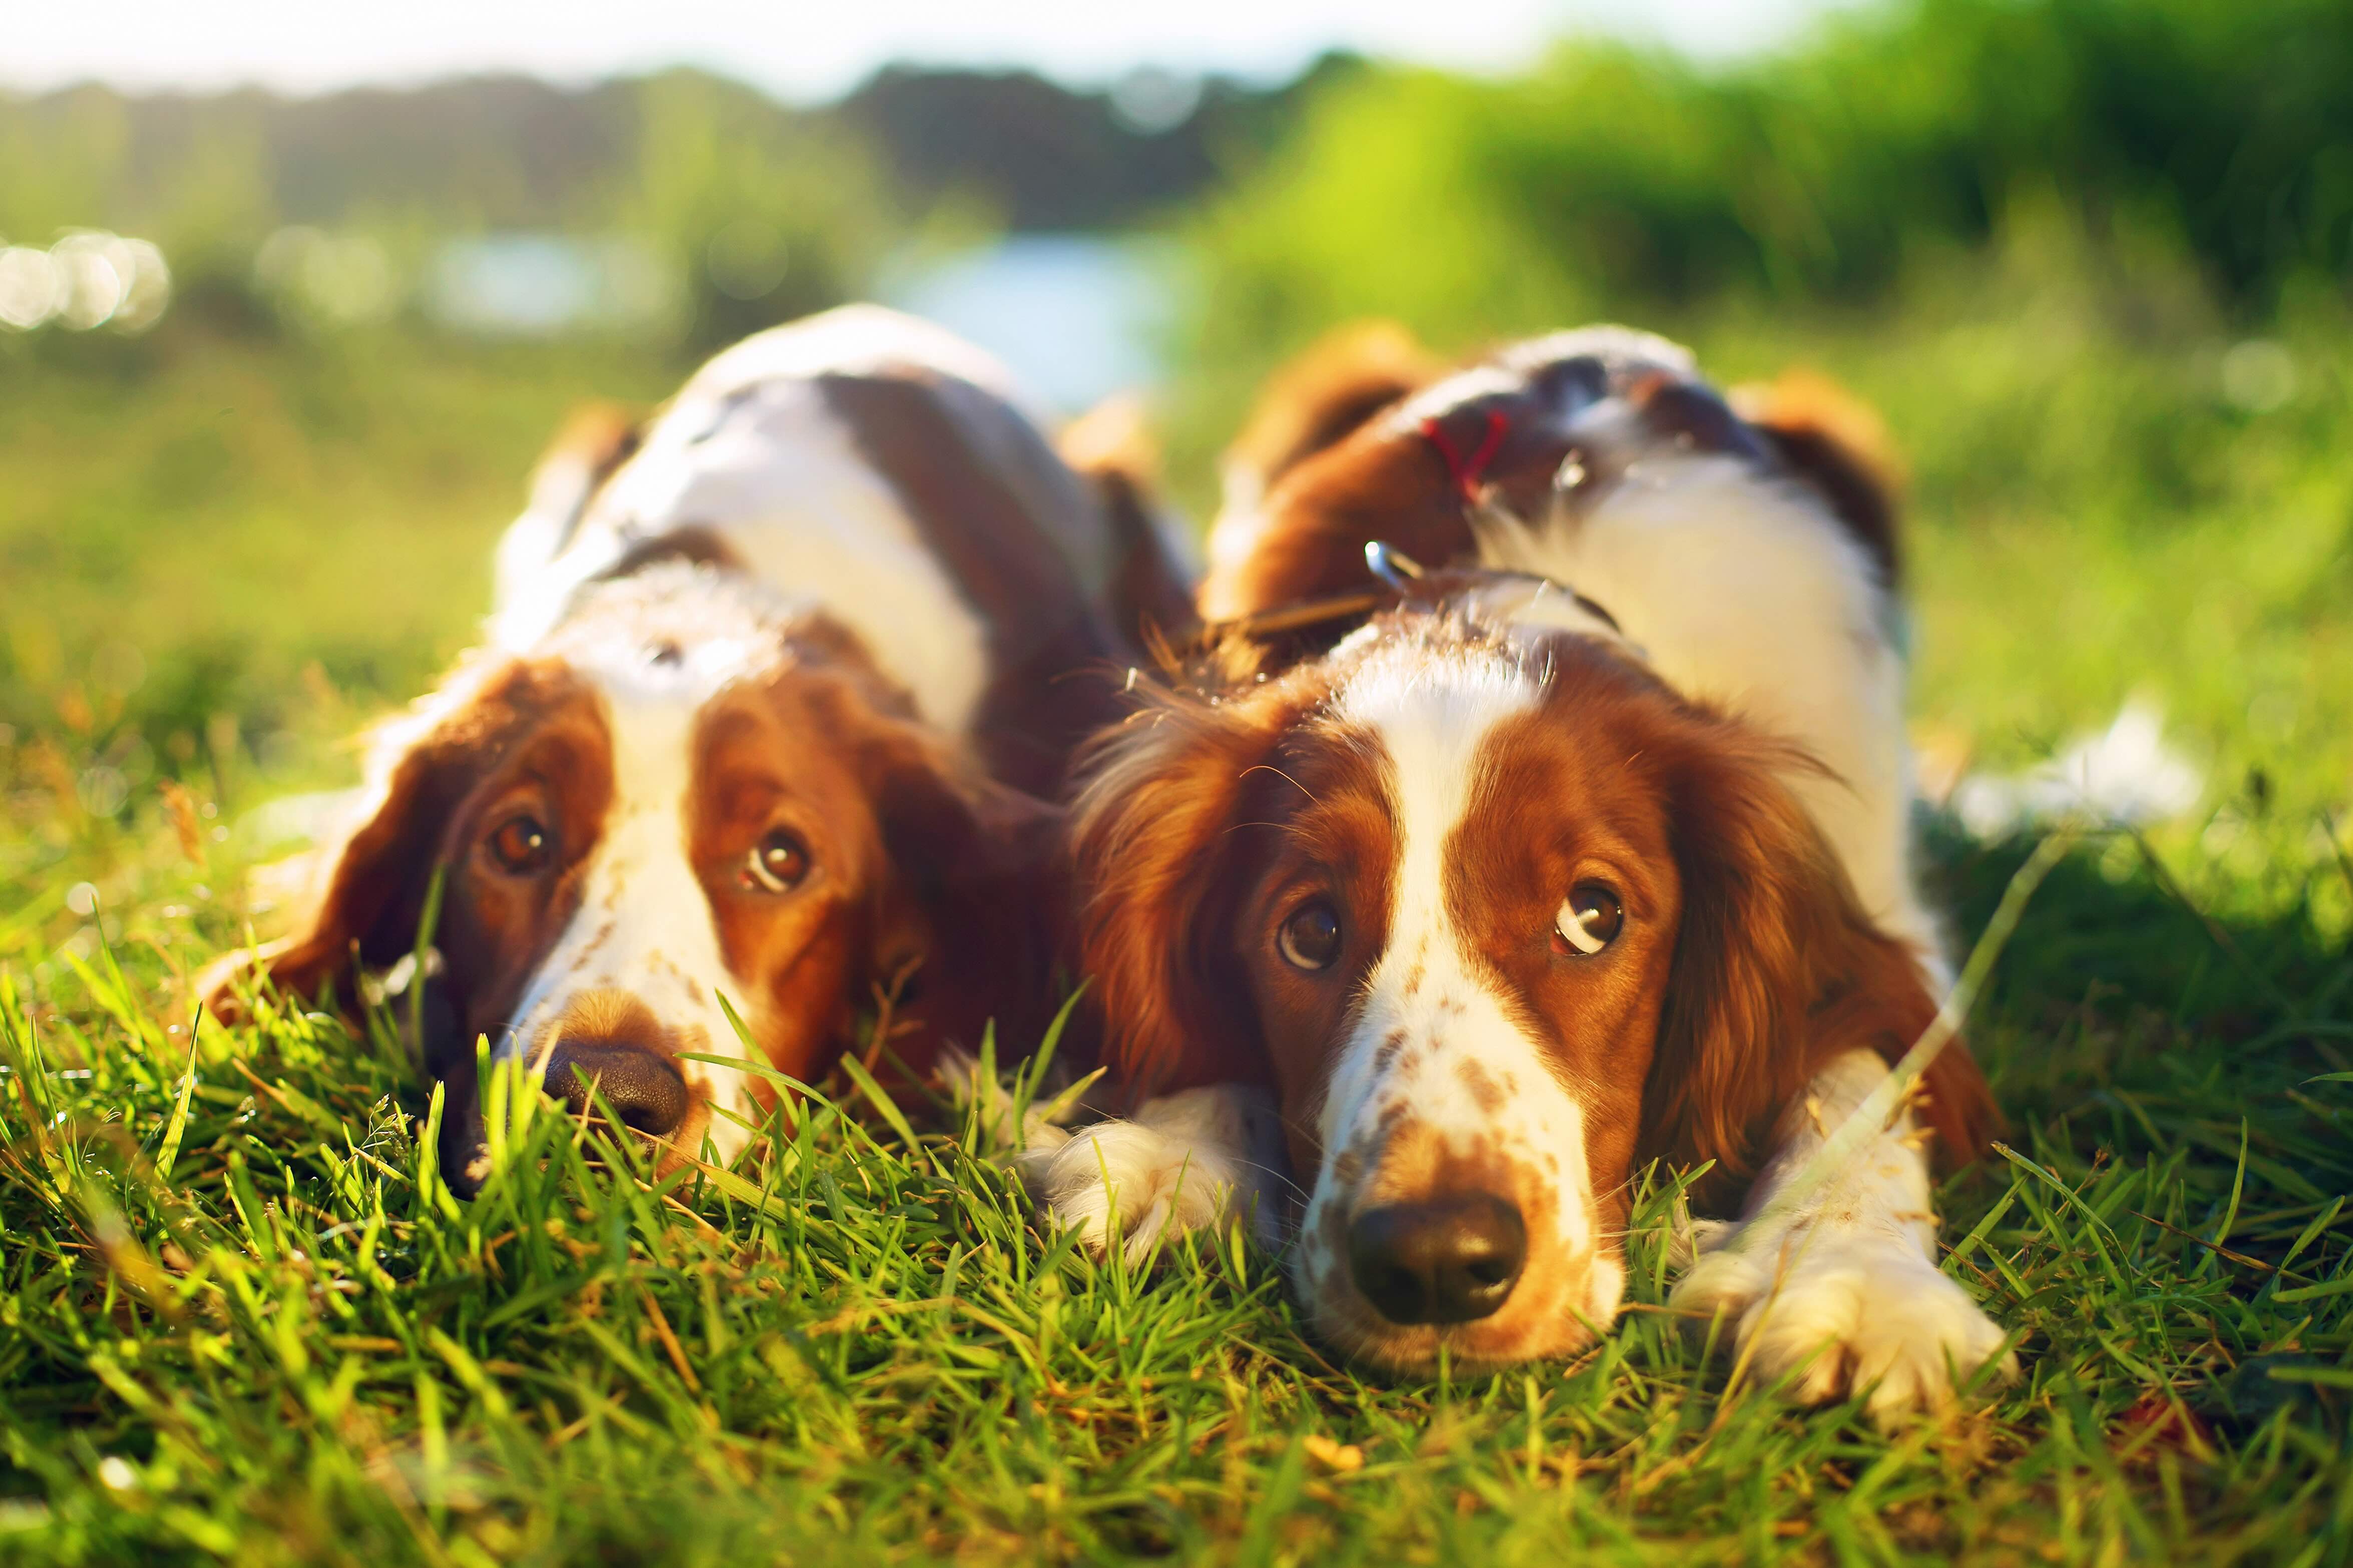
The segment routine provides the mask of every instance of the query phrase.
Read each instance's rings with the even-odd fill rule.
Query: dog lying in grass
[[[316,856],[318,884],[291,935],[225,963],[206,985],[216,1015],[242,1012],[258,972],[284,992],[355,1005],[365,987],[392,992],[420,1021],[422,1065],[449,1089],[440,1155],[454,1186],[469,1191],[484,1171],[474,1041],[499,1061],[519,1058],[579,1115],[598,1097],[619,1121],[668,1145],[667,1160],[742,1149],[781,1074],[806,1082],[824,1073],[879,994],[892,994],[892,1050],[919,1073],[944,1043],[975,1044],[986,1022],[1034,1032],[1049,1016],[1060,892],[1055,795],[1075,745],[1117,712],[1113,673],[1133,659],[1140,625],[1185,614],[1184,579],[1131,488],[1094,485],[1056,458],[992,361],[934,327],[860,307],[762,333],[712,360],[649,423],[592,417],[557,444],[498,552],[499,598],[487,639],[430,696],[375,736],[363,802],[343,835]]]
[[[1032,1151],[1044,1198],[1096,1247],[1134,1252],[1243,1208],[1290,1256],[1295,1289],[1318,1331],[1361,1359],[1398,1369],[1486,1367],[1574,1352],[1618,1312],[1631,1183],[1651,1161],[1710,1166],[1702,1194],[1747,1194],[1748,1225],[1712,1226],[1675,1303],[1730,1314],[1757,1373],[1812,1401],[1865,1390],[1882,1415],[1935,1404],[2002,1348],[2003,1333],[1936,1264],[1926,1141],[1966,1161],[1989,1133],[1993,1108],[1966,1049],[1949,1049],[1845,1170],[1789,1213],[1770,1203],[1929,1024],[1950,973],[1939,931],[1913,879],[1893,508],[1843,405],[1806,387],[1734,411],[1666,342],[1604,328],[1523,342],[1454,375],[1431,375],[1394,336],[1359,332],[1282,377],[1238,447],[1200,602],[1213,619],[1261,616],[1367,589],[1367,543],[1445,569],[1399,582],[1403,601],[1332,646],[1235,655],[1150,698],[1097,752],[1075,816],[1087,970],[1100,984],[1109,1068],[1144,1098],[1130,1116]]]

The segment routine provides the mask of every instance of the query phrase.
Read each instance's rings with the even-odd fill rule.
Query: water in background
[[[1185,252],[1167,241],[1078,233],[1032,233],[949,254],[913,252],[884,267],[872,293],[883,302],[938,322],[999,357],[1030,396],[1050,412],[1074,416],[1116,392],[1147,388],[1163,379],[1174,308],[1188,279]],[[457,237],[440,244],[414,279],[400,277],[385,247],[364,235],[337,235],[298,225],[274,233],[257,258],[255,279],[282,308],[318,326],[349,326],[386,320],[411,302],[441,327],[484,338],[553,337],[585,331],[659,335],[679,331],[689,308],[683,281],[655,248],[634,237],[512,231]],[[0,250],[0,324],[14,324],[10,264],[29,257],[47,267],[46,253]],[[41,274],[43,310],[54,292]]]
[[[1114,392],[1150,386],[1165,374],[1166,331],[1184,278],[1183,253],[1167,242],[1078,234],[1028,234],[953,256],[904,261],[887,269],[877,292],[882,301],[944,325],[999,357],[1030,395],[1059,413],[1076,414]]]

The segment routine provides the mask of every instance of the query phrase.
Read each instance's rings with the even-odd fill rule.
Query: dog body
[[[1364,545],[1377,540],[1441,570],[1334,649],[1198,694],[1165,693],[1106,744],[1079,806],[1077,852],[1113,1065],[1163,1097],[1034,1157],[1044,1194],[1098,1244],[1140,1247],[1248,1197],[1271,1238],[1292,1237],[1294,1281],[1314,1322],[1348,1351],[1388,1365],[1493,1364],[1575,1349],[1620,1306],[1630,1177],[1652,1157],[1749,1173],[1751,1229],[1718,1229],[1679,1299],[1733,1311],[1769,1377],[1822,1357],[1799,1389],[1817,1397],[1873,1384],[1883,1412],[1931,1401],[1999,1348],[2000,1333],[1934,1265],[1926,1170],[1912,1110],[1898,1108],[1850,1167],[1791,1215],[1772,1202],[1839,1110],[1859,1104],[1929,1021],[1947,962],[1910,874],[1894,533],[1855,460],[1811,419],[1743,419],[1698,380],[1683,351],[1642,335],[1602,329],[1542,340],[1380,405],[1343,374],[1323,384],[1379,408],[1353,426],[1293,407],[1280,420],[1324,444],[1240,443],[1287,456],[1242,474],[1213,536],[1204,613],[1240,617],[1363,586]],[[1977,1148],[1991,1108],[1965,1051],[1940,1058],[1921,1118],[1964,1156]]]
[[[307,927],[259,955],[285,988],[306,994],[334,980],[347,1001],[415,947],[435,872],[444,879],[438,920],[420,996],[425,1066],[451,1088],[443,1163],[462,1185],[480,1173],[472,1041],[532,1063],[551,1090],[585,1113],[592,1082],[617,1118],[686,1153],[733,1153],[775,1091],[759,1072],[689,1058],[712,1055],[812,1080],[849,1039],[860,1012],[905,980],[892,1048],[919,1071],[941,1043],[974,1043],[987,1018],[1018,1031],[1043,1021],[1057,933],[1055,795],[1075,745],[1115,710],[1113,673],[1135,656],[1139,584],[1167,598],[1183,580],[1156,531],[1113,508],[1052,454],[992,363],[943,331],[863,307],[761,333],[711,361],[649,426],[595,418],[557,446],[498,552],[498,600],[488,639],[432,696],[379,736],[355,825],[327,854]]]
[[[531,505],[499,545],[493,641],[522,652],[557,628],[588,589],[665,558],[722,565],[825,613],[858,640],[882,676],[904,689],[927,723],[971,746],[998,779],[1049,798],[1060,788],[1071,750],[1096,729],[1104,708],[1098,686],[1069,683],[1131,655],[1141,621],[1183,603],[1187,573],[1175,542],[1146,521],[1109,512],[1090,483],[1055,457],[1007,373],[987,355],[935,326],[872,307],[849,307],[754,336],[700,369],[651,426],[558,448],[543,466]]]

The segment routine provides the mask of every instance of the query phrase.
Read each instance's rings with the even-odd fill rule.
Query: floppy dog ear
[[[1335,328],[1274,373],[1223,461],[1229,509],[1240,498],[1251,503],[1298,464],[1341,441],[1383,410],[1436,379],[1444,368],[1400,324],[1372,319]]]
[[[1871,1049],[1894,1063],[1926,1029],[1937,1008],[1915,953],[1876,926],[1862,908],[1841,861],[1784,779],[1791,773],[1819,767],[1801,752],[1713,716],[1696,716],[1694,731],[1662,750],[1683,889],[1682,921],[1644,1103],[1644,1149],[1683,1163],[1714,1159],[1728,1176],[1752,1171],[1759,1140],[1823,1065],[1849,1049]],[[1963,1043],[1955,1040],[1929,1069],[1924,1114],[1954,1160],[1973,1159],[1995,1125],[1991,1099]]]
[[[1108,526],[1115,564],[1104,590],[1114,626],[1130,647],[1148,649],[1196,623],[1191,584],[1198,572],[1180,525],[1164,505],[1160,455],[1141,403],[1130,394],[1114,395],[1066,426],[1056,438],[1056,452],[1093,491]]]
[[[1206,542],[1211,581],[1235,574],[1251,558],[1266,522],[1261,502],[1293,469],[1348,437],[1383,411],[1438,378],[1444,368],[1398,324],[1370,320],[1335,329],[1276,372],[1268,381],[1253,411],[1221,458],[1222,500]]]
[[[266,974],[284,995],[320,998],[331,985],[337,1004],[348,1012],[356,1001],[358,970],[391,964],[415,946],[436,835],[447,814],[437,808],[449,794],[445,773],[429,749],[412,751],[369,789],[352,826],[341,839],[311,852],[314,881],[307,912],[295,931],[277,940],[223,957],[200,974],[196,990],[213,1016],[240,1022],[246,1013],[238,993]]]
[[[987,778],[910,720],[868,715],[859,743],[859,770],[874,808],[890,866],[873,913],[867,962],[871,979],[884,985],[906,973],[910,985],[896,1017],[914,1026],[909,1044],[895,1048],[911,1070],[923,1071],[939,1045],[953,1042],[973,1049],[991,1020],[1009,1044],[1024,1048],[1037,1040],[1055,1011],[1051,983],[1061,950],[1068,887],[1060,845],[1060,812],[1048,803]]]
[[[1264,1082],[1270,1070],[1241,977],[1227,947],[1241,891],[1231,871],[1233,827],[1251,773],[1304,703],[1288,686],[1271,686],[1219,703],[1159,692],[1150,706],[1098,742],[1073,812],[1071,842],[1082,931],[1082,964],[1103,1022],[1105,1062],[1138,1097],[1225,1082]]]
[[[448,821],[521,717],[512,689],[524,676],[520,667],[483,660],[463,666],[418,708],[378,731],[359,803],[342,835],[311,852],[311,889],[294,931],[276,941],[227,955],[198,975],[195,992],[214,1016],[234,1022],[245,1016],[239,992],[266,973],[286,995],[316,998],[332,984],[338,1005],[350,1010],[356,1001],[358,971],[389,965],[414,950],[432,872]]]

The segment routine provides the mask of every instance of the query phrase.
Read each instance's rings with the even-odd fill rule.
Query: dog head
[[[1207,696],[1166,694],[1106,742],[1077,810],[1076,854],[1087,914],[1087,969],[1100,982],[1112,1060],[1154,1089],[1240,1080],[1276,1091],[1302,1191],[1294,1279],[1314,1322],[1343,1347],[1390,1366],[1495,1363],[1570,1351],[1619,1308],[1630,1183],[1647,1160],[1749,1169],[1760,1137],[1820,1061],[1854,1047],[1900,1053],[1935,1012],[1915,956],[1863,915],[1836,856],[1786,783],[1804,756],[1665,687],[1606,633],[1506,623],[1446,607],[1398,610],[1281,676]],[[1956,1091],[1937,1104],[1940,1131],[1968,1147],[1974,1069],[1955,1054]]]
[[[522,1058],[553,1094],[586,1112],[593,1083],[618,1120],[668,1144],[671,1163],[710,1144],[723,1158],[741,1147],[774,1091],[761,1075],[690,1057],[736,1058],[808,1081],[823,1072],[879,992],[907,980],[893,1049],[916,1068],[943,1039],[974,1039],[986,1018],[1023,1019],[1045,982],[1054,822],[1048,807],[986,779],[923,723],[848,630],[781,603],[736,574],[671,562],[597,586],[556,631],[524,651],[479,653],[376,740],[363,803],[347,833],[319,856],[320,885],[295,934],[229,963],[210,984],[215,1006],[233,1013],[254,964],[293,994],[332,993],[345,1005],[427,940],[434,954],[421,1047],[427,1068],[451,1086],[443,1163],[461,1187],[480,1178],[473,1041],[487,1037],[494,1059]],[[420,936],[436,878],[439,916]],[[748,1046],[722,1008],[723,995],[741,1016]]]

